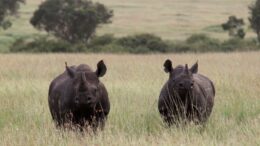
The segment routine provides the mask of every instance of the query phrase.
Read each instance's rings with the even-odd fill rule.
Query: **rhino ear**
[[[66,72],[67,70],[68,75],[72,78],[74,78],[75,74],[75,71],[71,68],[67,66],[67,62],[65,62]]]
[[[171,60],[167,59],[164,64],[164,71],[167,73],[171,72],[173,69]]]
[[[105,74],[107,70],[106,65],[105,65],[103,60],[100,60],[97,65],[97,68],[96,73],[97,77],[103,77]]]
[[[190,71],[194,74],[198,72],[198,60],[190,69]]]

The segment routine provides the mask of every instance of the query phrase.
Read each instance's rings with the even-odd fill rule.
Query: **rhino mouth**
[[[178,90],[178,95],[182,98],[190,97],[191,93],[191,89],[183,88],[182,88]]]

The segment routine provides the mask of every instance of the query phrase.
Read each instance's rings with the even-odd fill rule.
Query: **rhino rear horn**
[[[188,66],[189,65],[185,64],[185,73],[188,74],[189,74],[189,71]]]
[[[66,70],[68,74],[72,79],[75,75],[75,71],[71,68],[67,66],[67,62],[65,62],[65,63]]]
[[[97,65],[97,68],[96,73],[97,77],[103,77],[105,74],[107,70],[106,65],[105,65],[103,60],[100,60]]]

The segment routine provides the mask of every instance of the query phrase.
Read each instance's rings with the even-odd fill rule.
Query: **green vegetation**
[[[114,37],[112,34],[107,34],[100,36],[96,36],[90,40],[89,44],[71,44],[67,42],[58,39],[41,36],[36,37],[33,39],[18,39],[11,47],[10,51],[13,52],[71,52],[95,52],[118,53],[133,53],[137,54],[144,53],[153,53],[186,52],[216,52],[245,51],[249,51],[260,50],[257,41],[254,39],[247,39],[243,40],[238,38],[233,38],[223,41],[216,39],[210,37],[204,34],[195,34],[189,37],[184,41],[163,41],[160,37],[150,34],[144,33],[146,34],[141,34],[132,36],[128,36],[119,38]]]
[[[11,15],[15,15],[17,13],[17,9],[18,10],[21,3],[24,3],[24,0],[0,0],[0,28],[1,26],[4,30],[10,28],[12,24],[10,20],[7,19],[7,17]]]
[[[229,36],[234,37],[241,38],[242,40],[245,36],[244,28],[243,27],[245,24],[243,19],[236,18],[236,16],[230,16],[227,22],[222,24],[222,26],[223,30],[228,31],[229,31]]]
[[[85,36],[85,41],[79,43],[80,49],[72,49],[70,48],[63,52],[76,52],[80,51],[93,52],[99,52],[103,51],[108,52],[120,52],[143,53],[150,52],[151,49],[155,52],[184,52],[187,50],[197,52],[203,51],[209,48],[209,51],[215,50],[216,47],[202,45],[197,42],[195,46],[191,46],[184,41],[179,40],[184,40],[194,34],[202,33],[213,37],[213,40],[218,39],[220,43],[228,40],[228,36],[221,28],[221,22],[225,21],[224,19],[233,14],[243,19],[248,17],[248,6],[252,2],[249,0],[243,1],[238,5],[234,5],[234,2],[230,1],[218,0],[207,1],[199,0],[195,3],[193,0],[188,0],[184,2],[180,1],[177,6],[168,1],[160,2],[155,1],[147,3],[146,1],[133,0],[123,4],[120,0],[113,0],[109,1],[101,0],[97,2],[105,5],[116,13],[113,19],[113,23],[107,25],[103,25],[97,29],[97,37],[103,36],[105,34],[112,34],[117,39],[126,38],[149,33],[157,37],[160,36],[160,39],[170,47],[156,49],[141,45],[134,47],[125,47],[118,43],[110,43],[106,45],[101,45],[95,46],[95,49],[90,47],[89,39]],[[17,18],[9,18],[13,23],[13,28],[6,31],[1,31],[0,39],[0,52],[10,52],[10,49],[16,41],[25,40],[25,42],[31,42],[36,39],[38,40],[38,36],[43,36],[47,35],[44,31],[40,32],[33,28],[29,21],[32,20],[42,20],[41,17],[34,15],[34,12],[44,12],[43,5],[47,3],[46,1],[40,5],[42,1],[38,0],[27,0],[26,5],[22,5]],[[75,14],[72,18],[78,18],[80,12],[78,8],[74,13],[73,9],[80,6],[76,4],[78,2],[72,1],[76,3],[59,10],[66,12],[64,15],[58,15],[64,17],[67,12]],[[246,32],[245,42],[253,42],[251,38],[255,37],[251,29],[237,32],[242,35]],[[27,50],[35,50],[30,52],[42,52],[45,50],[49,52],[60,49],[53,49],[61,41],[54,39],[55,45],[49,49],[32,49],[24,49]],[[56,30],[64,30],[62,25],[57,25]],[[49,35],[55,35],[55,32],[48,28]],[[62,5],[51,5],[51,8],[58,8]],[[36,27],[42,30],[48,27],[39,27],[39,25]],[[54,44],[52,38],[48,38],[47,40],[52,40],[49,44]],[[245,20],[245,27],[246,29],[249,23]],[[52,2],[57,2],[62,0],[52,0]],[[217,4],[221,8],[215,9]],[[204,46],[204,48],[199,48],[196,46]],[[47,26],[47,23],[41,25],[42,26]],[[85,30],[80,33],[84,35]],[[59,38],[64,40],[64,36]],[[87,40],[88,44],[84,46],[83,42],[85,45]],[[94,0],[93,5],[97,4]],[[68,10],[64,8],[73,8]],[[51,13],[56,11],[47,11]],[[216,50],[225,50],[224,48]],[[11,49],[15,51],[20,49]],[[91,39],[96,36],[92,35]],[[81,9],[85,11],[89,9]],[[213,9],[215,13],[211,13]],[[70,41],[68,42],[72,43],[75,41]],[[256,50],[254,46],[252,50]],[[244,49],[248,51],[252,49]],[[239,50],[236,47],[234,50]],[[66,24],[66,21],[62,21]],[[241,11],[236,11],[238,9]],[[31,19],[33,17],[36,19]],[[48,13],[40,13],[44,14]]]
[[[259,43],[260,41],[260,0],[256,0],[255,4],[254,4],[249,7],[251,15],[250,15],[249,19],[252,29],[256,32],[258,39]]]
[[[65,41],[52,39],[48,39],[48,37],[43,36],[39,36],[32,40],[29,40],[19,39],[15,42],[13,44],[10,49],[11,52],[50,52],[82,52],[84,51],[84,47],[80,47],[80,45],[72,45],[69,43]]]
[[[117,44],[121,46],[126,48],[130,48],[129,51],[131,51],[133,53],[138,53],[143,51],[144,52],[166,52],[166,50],[168,47],[168,46],[160,37],[150,34],[139,34],[139,35],[123,37],[118,39],[117,42]]]
[[[38,54],[4,54],[0,55],[1,68],[0,77],[0,145],[3,146],[36,146],[56,145],[59,146],[126,146],[170,146],[174,145],[197,146],[217,146],[221,145],[226,146],[234,145],[239,146],[259,146],[260,124],[260,102],[259,98],[260,90],[260,80],[259,76],[260,68],[260,52],[234,52],[232,53],[174,54],[127,55],[127,54],[118,55],[110,54]],[[69,65],[77,65],[83,63],[88,63],[94,70],[96,67],[96,63],[103,58],[108,68],[107,74],[100,79],[106,86],[109,93],[111,104],[111,110],[104,131],[100,132],[96,135],[81,135],[80,133],[69,131],[57,130],[53,122],[49,111],[47,98],[49,85],[52,79],[65,70],[64,62],[67,61]],[[215,104],[211,115],[208,122],[204,128],[191,124],[184,127],[173,127],[169,129],[165,127],[157,109],[157,102],[160,91],[168,76],[163,70],[163,63],[168,58],[172,59],[174,66],[187,63],[192,65],[197,59],[199,62],[199,73],[206,75],[215,82],[216,90]]]
[[[94,35],[97,27],[101,24],[111,23],[110,19],[113,15],[113,11],[106,8],[105,5],[98,3],[94,3],[89,0],[47,0],[40,5],[38,10],[35,11],[33,16],[30,21],[32,25],[36,28],[40,30],[44,30],[50,34],[52,34],[57,37],[72,44],[81,43],[87,43],[90,38]]]

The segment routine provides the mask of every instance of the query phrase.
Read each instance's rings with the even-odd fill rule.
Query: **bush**
[[[35,39],[19,39],[14,42],[10,49],[11,52],[81,52],[87,50],[81,45],[76,45],[74,46],[64,41],[58,40],[49,39],[49,38],[45,36],[43,37],[39,37]]]
[[[221,51],[227,52],[234,51],[246,51],[255,50],[259,50],[259,46],[257,44],[257,40],[251,39],[253,40],[242,40],[238,38],[234,38],[223,42],[221,46]]]
[[[109,44],[102,46],[96,46],[91,48],[90,51],[93,52],[97,52],[112,53],[129,53],[129,49],[126,48],[116,44],[112,43],[110,44]]]
[[[90,41],[88,46],[90,47],[103,46],[113,43],[116,39],[115,39],[113,34],[107,34],[100,36],[96,36]]]
[[[189,51],[196,52],[204,52],[215,51],[219,51],[220,47],[220,43],[219,40],[211,38],[204,34],[196,34],[192,35],[188,38],[187,38],[186,42],[188,45],[190,49],[189,50]]]
[[[222,50],[220,51],[225,51],[225,52],[229,51],[233,51],[239,47],[244,47],[244,42],[243,44],[244,41],[239,40],[241,39],[234,38],[233,39],[229,39],[229,40],[223,42],[222,45]]]
[[[152,34],[138,34],[138,35],[122,37],[117,40],[117,44],[127,48],[131,50],[128,50],[133,53],[142,53],[151,51],[152,52],[166,52],[168,47],[168,44],[165,42],[159,37]]]
[[[168,44],[167,52],[181,52],[179,53],[189,52],[191,50],[190,46],[186,43],[182,41],[178,41],[174,42],[170,41],[166,43]]]
[[[257,43],[257,40],[252,39],[248,40],[243,40],[239,38],[234,38],[221,42],[219,40],[211,38],[204,34],[195,34],[191,36],[185,41],[180,41],[173,43],[169,43],[170,49],[167,51],[172,52],[218,52],[223,51],[221,52],[236,51],[245,51],[256,50],[260,50],[260,48]]]
[[[210,40],[210,39],[207,35],[203,34],[194,34],[192,35],[186,39],[186,42],[189,44],[191,44],[199,42],[204,42]]]
[[[129,36],[120,38],[116,38],[110,34],[106,34],[101,36],[97,36],[91,40],[89,44],[85,45],[84,43],[70,44],[70,43],[45,36],[36,37],[36,39],[28,38],[18,39],[12,46],[10,50],[12,52],[94,52],[117,53],[132,53],[136,54],[143,53],[159,52],[163,53],[168,52],[213,52],[226,51],[224,52],[233,51],[241,51],[260,50],[257,40],[252,39],[248,40],[248,39],[243,40],[238,38],[234,38],[221,42],[219,40],[211,38],[206,35],[202,34],[195,34],[191,36],[184,41],[164,41],[160,38],[156,36],[149,34],[142,34],[133,36]]]

